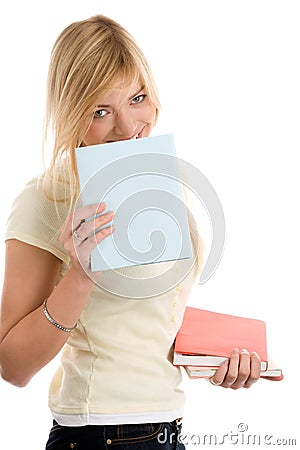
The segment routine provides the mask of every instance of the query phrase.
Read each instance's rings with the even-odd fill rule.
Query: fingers
[[[251,355],[251,368],[250,375],[246,381],[244,385],[244,387],[248,388],[254,384],[260,377],[261,369],[261,361],[259,355],[255,352],[254,351]]]
[[[98,214],[100,214],[104,212],[106,207],[105,203],[101,203],[99,204],[95,204],[87,205],[86,207],[80,208],[74,211],[72,219],[72,232],[80,227],[84,226],[84,224],[88,224],[93,221],[96,220]]]
[[[226,388],[237,389],[243,387],[248,388],[260,378],[261,362],[259,356],[254,352],[250,354],[245,348],[240,351],[237,348],[233,350],[229,359],[220,365],[218,370],[213,377],[210,378],[210,382],[215,385],[218,385]]]
[[[81,244],[85,246],[85,252],[90,253],[94,247],[100,243],[103,239],[112,233],[115,229],[115,225],[110,225],[110,226],[103,228],[92,233],[91,236],[87,237],[85,241]],[[111,218],[105,218],[107,219],[102,219],[107,222],[111,222]],[[79,245],[80,247],[80,241],[79,243],[78,247]]]
[[[102,229],[98,231],[91,236],[87,238],[82,242],[78,242],[77,246],[73,246],[77,261],[80,265],[83,270],[89,275],[91,267],[90,262],[90,258],[91,252],[96,246],[98,244],[109,235],[112,234],[115,228],[114,225],[107,227]],[[73,240],[76,241],[75,237]],[[96,276],[94,272],[94,276]]]
[[[81,242],[89,237],[91,237],[96,233],[98,229],[112,220],[114,216],[114,212],[110,211],[97,217],[93,217],[93,218],[87,221],[81,222],[81,224],[75,230],[76,234],[74,236],[75,240],[77,237],[77,240],[81,241]]]
[[[93,204],[85,206],[86,207],[79,208],[72,213],[67,219],[61,229],[60,238],[62,242],[65,242],[73,233],[77,229],[90,218],[92,218],[104,211],[106,207],[105,203],[98,204]]]
[[[227,360],[222,363],[217,371],[213,377],[209,378],[210,383],[217,386],[222,385],[223,382],[226,376],[228,370],[229,362],[228,360]]]
[[[94,271],[91,276],[90,258],[91,252],[95,246],[113,232],[115,228],[114,225],[106,227],[107,224],[112,221],[115,214],[111,211],[102,214],[106,207],[104,203],[99,204],[94,204],[79,208],[71,214],[66,220],[61,230],[60,240],[64,246],[64,248],[70,257],[72,268],[79,271],[80,275],[83,271],[88,277],[92,276],[95,282],[97,276]]]

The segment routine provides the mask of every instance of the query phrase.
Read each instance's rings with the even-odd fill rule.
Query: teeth
[[[132,138],[131,139],[131,140],[138,139],[139,133]],[[106,141],[107,143],[114,142],[119,142],[117,141]]]

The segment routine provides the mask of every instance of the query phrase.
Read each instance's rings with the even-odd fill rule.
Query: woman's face
[[[110,91],[103,97],[98,105],[95,105],[95,109],[92,123],[84,139],[84,144],[86,146],[118,141],[145,137],[149,136],[155,123],[156,113],[156,109],[150,101],[143,86],[139,83],[128,88],[123,88],[120,82],[114,89]]]

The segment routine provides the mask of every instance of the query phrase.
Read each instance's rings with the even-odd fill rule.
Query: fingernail
[[[234,348],[233,351],[234,354],[239,354],[239,349],[238,348]]]
[[[242,350],[241,348],[241,353],[249,353],[247,349],[243,348]]]

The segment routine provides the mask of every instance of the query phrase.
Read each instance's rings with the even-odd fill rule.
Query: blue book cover
[[[187,214],[173,134],[162,135],[77,148],[75,150],[80,186],[80,195],[82,206],[95,203],[105,202],[106,206],[105,212],[114,211],[115,215],[112,222],[116,226],[115,231],[96,246],[91,252],[91,268],[93,272],[145,264],[150,264],[181,259],[191,258],[193,254]]]

